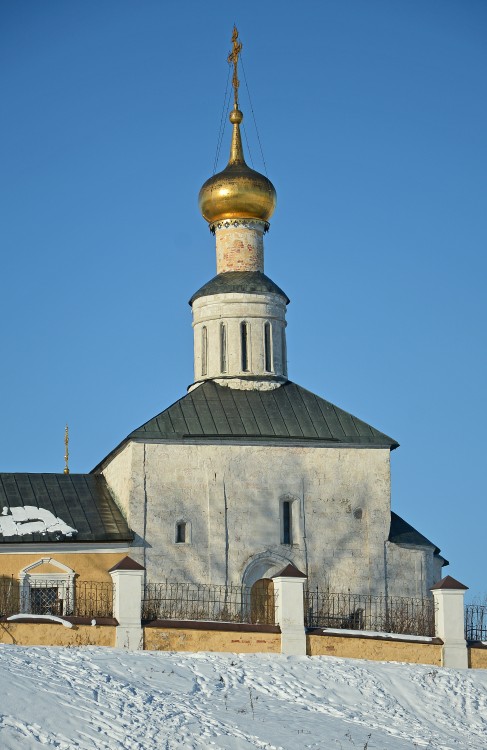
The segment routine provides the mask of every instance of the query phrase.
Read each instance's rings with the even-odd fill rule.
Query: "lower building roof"
[[[0,473],[0,544],[62,542],[129,542],[133,540],[133,534],[110,492],[105,479],[102,475],[85,474],[21,473]]]
[[[434,554],[441,557],[439,548],[393,511],[391,511],[391,520],[390,531],[388,541],[398,544],[405,545],[431,547],[434,549]],[[448,561],[443,557],[444,565],[449,565]]]

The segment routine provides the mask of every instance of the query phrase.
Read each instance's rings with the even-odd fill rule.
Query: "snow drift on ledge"
[[[235,655],[207,653],[125,652],[116,649],[23,647],[2,645],[0,649],[0,683],[3,687],[0,714],[0,747],[4,750],[36,750],[42,746],[70,750],[78,749],[171,750],[178,748],[246,750],[250,748],[296,750],[407,750],[417,747],[435,750],[483,750],[487,747],[487,670],[465,671],[422,666],[371,662],[329,657],[286,657],[278,655]]]

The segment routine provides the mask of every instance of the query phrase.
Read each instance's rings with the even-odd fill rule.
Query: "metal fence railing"
[[[241,623],[276,624],[276,599],[271,581],[269,586],[253,588],[237,585],[221,585],[167,582],[146,584],[142,604],[142,618],[146,621],[159,619],[206,621],[213,621]]]
[[[0,616],[7,616],[20,614],[91,617],[113,617],[113,582],[76,581],[64,580],[58,578],[37,580],[27,579],[21,582],[13,578],[2,578],[0,582]]]
[[[387,633],[428,636],[433,637],[435,633],[434,602],[432,598],[419,598],[376,596],[334,593],[316,589],[305,592],[305,618],[307,627],[332,628],[358,630],[366,630]]]
[[[487,642],[487,605],[473,604],[465,605],[465,637],[467,641],[474,641]]]

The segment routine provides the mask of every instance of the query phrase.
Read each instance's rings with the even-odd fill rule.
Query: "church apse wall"
[[[434,547],[410,546],[404,547],[398,544],[387,542],[385,547],[387,578],[394,590],[399,582],[403,596],[410,597],[423,597],[425,591],[429,591],[435,582],[441,579],[443,559],[433,554]]]
[[[255,445],[209,444],[132,443],[104,469],[109,486],[115,474],[118,484],[111,487],[135,534],[135,544],[145,536],[146,546],[130,553],[147,567],[147,579],[224,584],[254,583],[257,578],[270,577],[289,562],[308,573],[310,585],[360,593],[384,593],[384,544],[389,532],[388,519],[390,504],[390,471],[388,450]],[[283,516],[285,512],[289,514],[289,538],[284,539]],[[177,541],[178,526],[185,523],[185,540]],[[130,480],[120,483],[119,476],[123,465]]]

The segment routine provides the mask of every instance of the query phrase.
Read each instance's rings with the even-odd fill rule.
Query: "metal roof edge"
[[[135,431],[131,436],[130,440],[138,443],[185,444],[196,443],[200,444],[206,442],[210,444],[222,443],[227,444],[262,444],[279,446],[308,445],[318,447],[391,450],[391,444],[386,442],[381,443],[363,438],[362,442],[356,435],[348,441],[341,441],[335,438],[311,437],[293,437],[270,435],[253,436],[245,435],[226,435],[216,434],[212,435],[204,434],[200,435],[175,433],[169,437],[161,437],[159,434]]]
[[[401,446],[397,441],[385,433],[369,424],[359,417],[347,411],[341,407],[329,401],[323,397],[296,383],[288,379],[288,383],[295,386],[315,398],[328,404],[346,414],[354,420],[357,420],[385,438],[387,442],[387,445],[391,451]]]
[[[198,297],[237,293],[248,294],[267,294],[271,293],[284,298],[286,305],[290,304],[290,300],[285,292],[269,277],[264,272],[258,271],[230,271],[217,274],[204,284],[193,294],[188,302],[191,307]],[[268,287],[267,289],[238,289],[242,284],[237,283],[245,278],[251,280],[260,280],[261,284]],[[217,287],[213,291],[212,287]],[[226,282],[230,282],[227,286]],[[219,282],[222,282],[221,287]]]
[[[395,512],[391,510],[391,520],[388,541],[399,546],[415,547],[419,548],[424,547],[430,547],[434,549],[434,554],[440,557],[441,549],[427,538]],[[406,535],[410,536],[410,539],[400,539]]]

